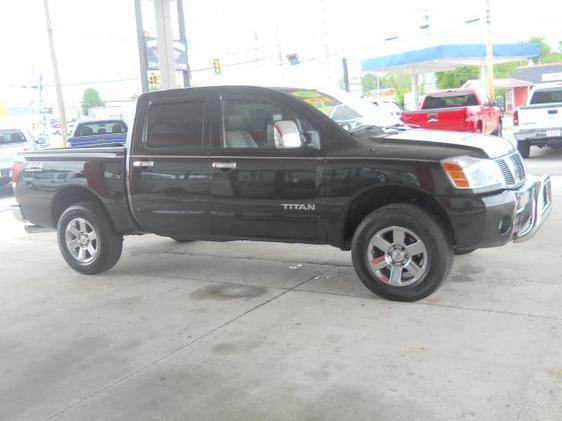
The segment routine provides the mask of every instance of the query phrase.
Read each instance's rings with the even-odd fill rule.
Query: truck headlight
[[[445,172],[454,186],[459,189],[480,189],[484,188],[491,189],[501,188],[505,187],[505,179],[499,167],[495,161],[488,159],[482,159],[466,156],[462,156],[443,160],[441,164]]]

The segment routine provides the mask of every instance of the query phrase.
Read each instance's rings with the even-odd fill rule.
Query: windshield
[[[118,134],[127,132],[127,128],[125,124],[121,121],[99,121],[97,122],[93,122],[83,123],[79,124],[74,135],[76,137],[96,135],[116,133]]]
[[[396,124],[389,114],[370,102],[364,99],[358,98],[344,92],[338,92],[329,94],[323,91],[315,90],[289,90],[288,92],[295,97],[319,110],[343,127],[350,130],[363,126],[372,125],[382,127],[389,127]]]
[[[9,144],[17,144],[26,142],[25,136],[21,130],[15,129],[0,129],[0,145]]]

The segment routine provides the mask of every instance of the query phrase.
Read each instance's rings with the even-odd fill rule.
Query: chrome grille
[[[514,167],[516,177],[520,180],[524,180],[526,176],[525,172],[525,168],[520,154],[519,153],[515,153],[510,156],[510,158]]]
[[[518,186],[524,182],[526,177],[524,165],[521,157],[519,153],[515,152],[516,153],[499,158],[496,160],[504,177],[507,187],[514,187]]]

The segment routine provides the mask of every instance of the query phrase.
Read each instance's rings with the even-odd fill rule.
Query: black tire
[[[170,237],[170,238],[177,242],[182,243],[189,243],[194,241],[194,240],[184,237],[174,236]]]
[[[454,252],[455,255],[464,255],[469,254],[473,252],[478,249],[455,249]]]
[[[503,132],[503,125],[501,119],[498,123],[498,127],[497,128],[494,132],[493,134],[496,136],[501,137]]]
[[[116,232],[104,208],[94,202],[83,202],[71,206],[62,213],[57,224],[57,233],[59,248],[63,257],[70,267],[83,274],[94,274],[106,271],[114,266],[118,261],[122,252],[122,245],[123,239],[121,235]],[[90,260],[81,262],[78,256],[73,255],[67,244],[67,229],[71,223],[74,227],[79,226],[79,220],[85,221],[93,229],[96,239],[91,241],[96,251],[92,256],[90,253]],[[79,250],[76,246],[74,250]]]
[[[385,206],[367,215],[356,230],[352,242],[352,261],[358,275],[365,286],[375,294],[386,299],[401,301],[415,301],[425,298],[434,292],[448,276],[454,257],[450,237],[446,231],[436,219],[422,208],[409,204],[399,203]],[[403,227],[415,234],[424,243],[427,254],[426,267],[422,274],[420,279],[408,286],[393,286],[377,278],[367,265],[369,243],[376,233],[393,226]]]
[[[517,144],[517,148],[521,156],[526,159],[527,158],[529,158],[530,154],[530,149],[531,145],[529,143],[521,141],[518,141]]]

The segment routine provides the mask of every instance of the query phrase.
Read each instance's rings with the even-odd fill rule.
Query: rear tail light
[[[513,124],[514,126],[518,126],[519,124],[519,119],[518,110],[516,110],[513,115]]]
[[[14,189],[15,189],[17,182],[18,182],[24,167],[24,163],[17,161],[13,161],[12,168],[12,185]]]

